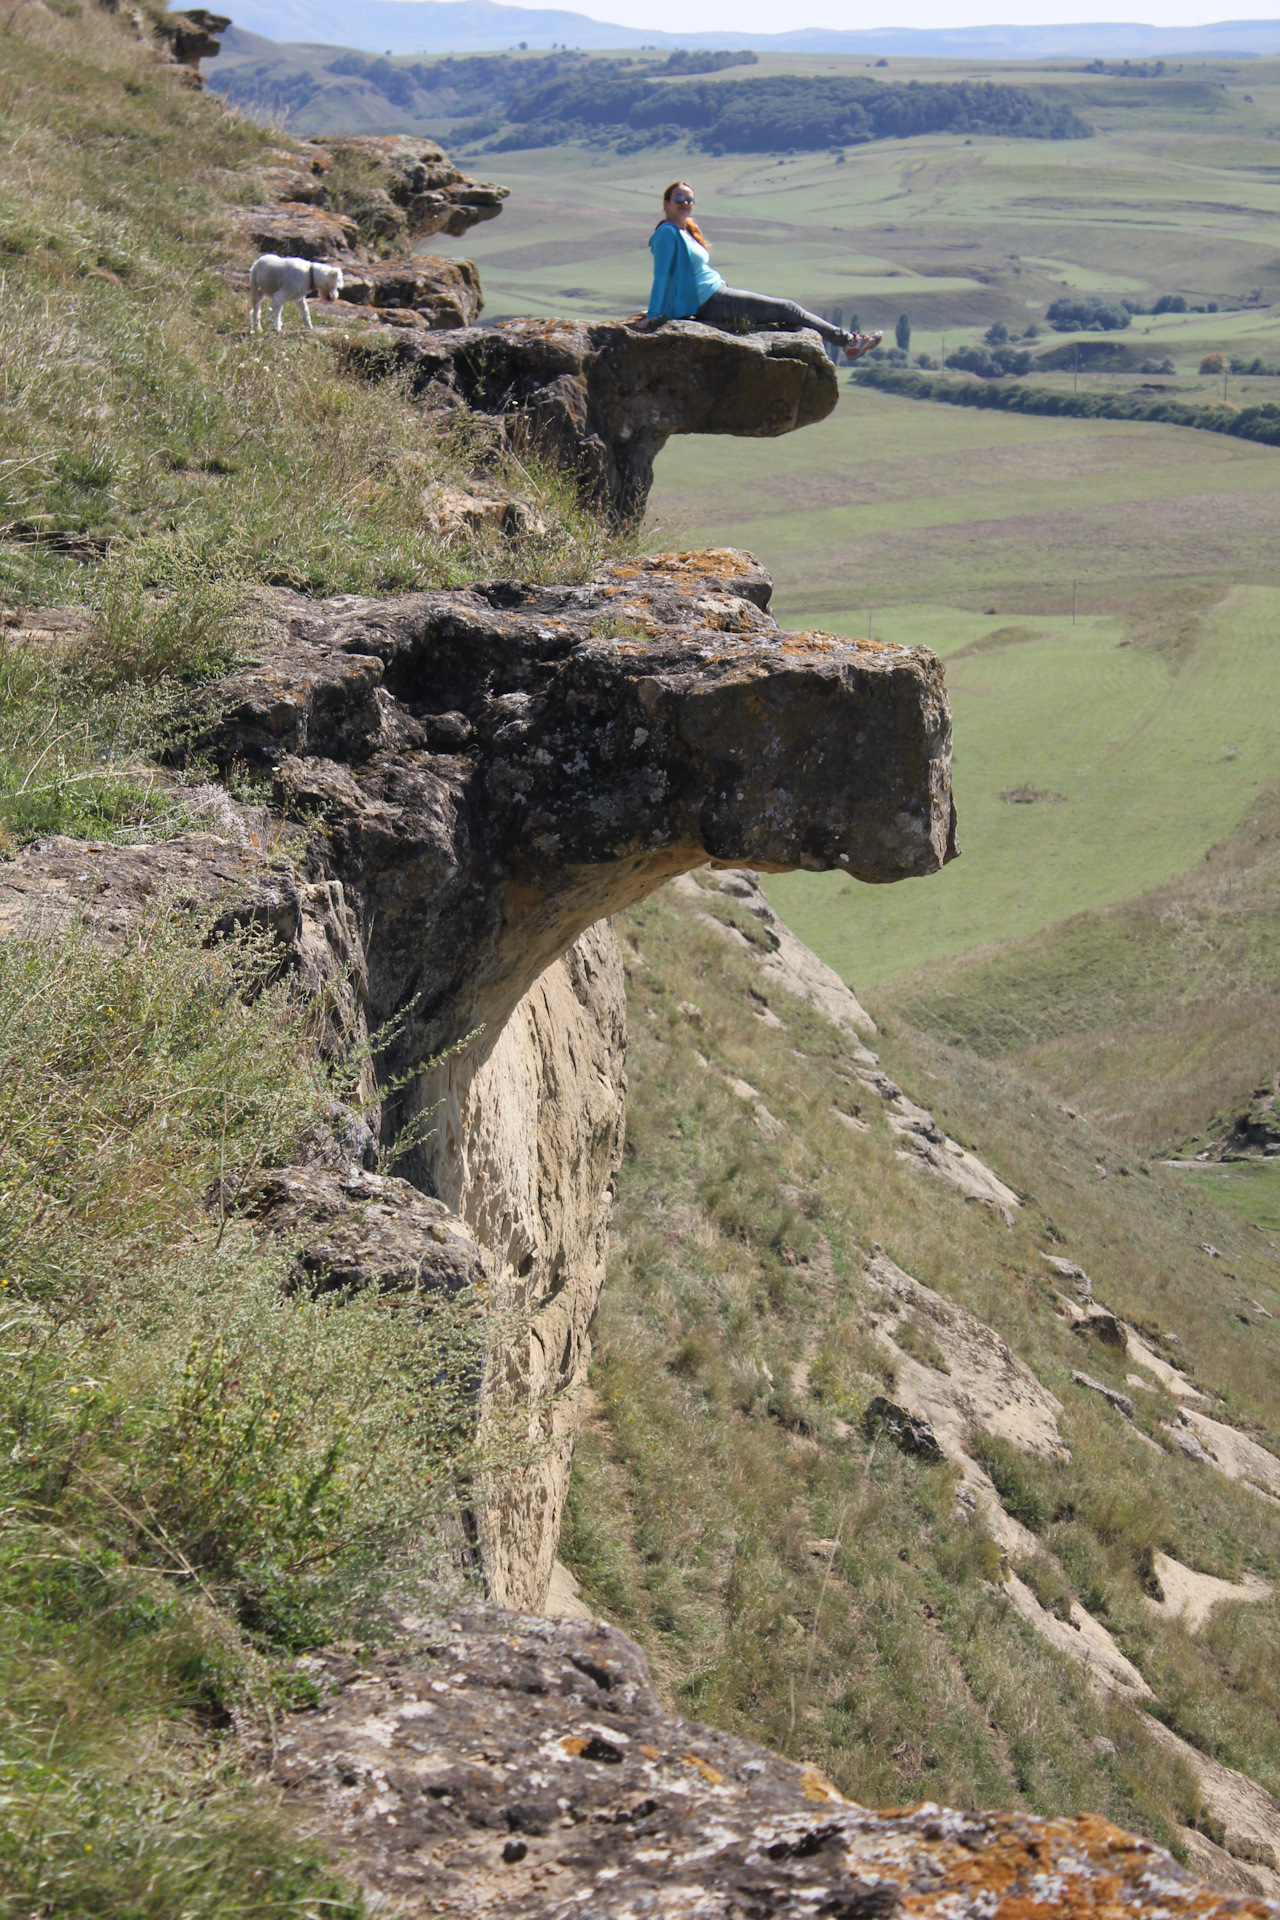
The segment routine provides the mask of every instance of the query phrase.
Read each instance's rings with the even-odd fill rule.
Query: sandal
[[[884,336],[880,329],[869,333],[855,333],[848,336],[843,349],[846,359],[852,362],[881,344]]]

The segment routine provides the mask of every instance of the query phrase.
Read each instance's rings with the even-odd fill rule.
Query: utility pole
[[[1077,341],[1075,346],[1074,363],[1073,393],[1078,393],[1079,357],[1079,345]]]
[[[1073,627],[1076,623],[1077,607],[1077,582],[1073,579],[1072,588],[1072,621]]]
[[[1223,380],[1223,398],[1225,404],[1227,400],[1229,369],[1229,362],[1224,361]]]

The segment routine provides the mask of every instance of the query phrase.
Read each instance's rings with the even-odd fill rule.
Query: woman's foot
[[[883,332],[878,330],[868,333],[852,333],[847,335],[843,349],[847,360],[852,362],[880,345],[883,339]]]

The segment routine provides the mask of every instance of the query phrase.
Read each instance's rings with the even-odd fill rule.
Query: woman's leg
[[[804,309],[795,302],[723,286],[704,303],[696,315],[699,321],[730,332],[764,330],[795,331],[808,328],[817,331],[824,340],[841,347],[852,337],[843,329]]]

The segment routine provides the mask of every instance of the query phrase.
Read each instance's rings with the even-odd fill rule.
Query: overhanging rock
[[[692,321],[672,321],[654,333],[620,323],[518,320],[487,328],[353,340],[345,347],[349,364],[370,376],[407,371],[414,391],[427,404],[440,408],[464,405],[493,424],[510,445],[533,445],[575,472],[585,497],[623,521],[642,515],[652,483],[654,460],[673,433],[770,438],[819,422],[833,411],[839,394],[835,370],[817,333],[730,335]]]
[[[496,1296],[527,1316],[527,1330],[493,1357],[491,1391],[527,1412],[532,1465],[520,1480],[487,1489],[480,1520],[488,1589],[501,1603],[540,1609],[552,1572],[604,1264],[625,1109],[625,987],[609,915],[695,865],[838,869],[878,882],[934,872],[954,851],[949,714],[940,663],[930,653],[779,630],[767,611],[771,582],[749,555],[714,551],[612,563],[586,585],[537,588],[510,581],[384,600],[267,595],[262,659],[208,690],[194,718],[199,746],[221,764],[271,769],[280,805],[314,821],[307,879],[336,889],[355,922],[368,1031],[395,1024],[378,1060],[379,1078],[394,1087],[381,1115],[384,1144],[412,1124],[417,1143],[395,1170],[446,1204],[475,1235]]]
[[[949,711],[940,663],[930,652],[780,630],[766,611],[771,582],[749,555],[716,551],[612,563],[587,585],[537,588],[508,581],[384,600],[349,597],[319,603],[282,591],[266,599],[263,660],[211,689],[199,745],[222,764],[272,768],[281,801],[324,818],[323,864],[361,920],[373,1025],[400,1020],[392,1072],[411,1069],[479,1028],[496,1034],[532,982],[594,923],[705,860],[777,871],[838,869],[876,883],[934,872],[954,853]]]

